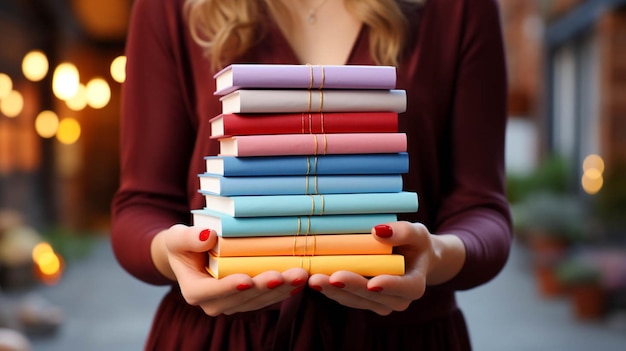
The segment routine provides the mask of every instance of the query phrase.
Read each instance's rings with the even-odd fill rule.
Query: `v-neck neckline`
[[[300,62],[293,48],[289,43],[286,37],[275,21],[270,20],[269,27],[269,39],[272,43],[272,46],[274,50],[275,56],[268,56],[267,58],[276,60],[280,63],[293,64],[306,64],[301,62]],[[362,25],[355,40],[345,63],[343,64],[366,64],[373,65],[374,63],[369,54],[369,44],[367,38],[365,25]]]

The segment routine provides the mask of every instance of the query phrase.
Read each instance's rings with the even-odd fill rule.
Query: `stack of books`
[[[206,172],[199,175],[200,191],[205,196],[205,208],[192,210],[193,224],[216,230],[219,241],[209,253],[207,271],[217,279],[237,272],[252,276],[268,270],[282,271],[299,266],[312,273],[330,274],[339,270],[349,270],[365,276],[385,274],[404,275],[404,257],[392,253],[392,247],[379,242],[369,233],[376,224],[397,221],[397,213],[418,211],[417,193],[402,191],[402,174],[408,172],[407,136],[397,131],[399,113],[406,109],[406,91],[395,89],[396,72],[394,67],[345,65],[329,66],[239,64],[230,66],[216,74],[216,92],[222,103],[222,113],[211,119],[211,137],[220,140],[220,155],[206,157]]]

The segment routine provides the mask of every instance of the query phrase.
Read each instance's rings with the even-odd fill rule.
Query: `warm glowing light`
[[[0,73],[0,99],[2,99],[5,97],[12,91],[13,87],[12,79],[6,74],[2,73]]]
[[[56,283],[60,278],[62,273],[63,261],[61,257],[56,253],[54,251],[50,244],[46,242],[41,242],[35,246],[32,251],[32,259],[36,266],[39,278],[45,283],[50,284]]]
[[[110,88],[108,84],[104,79],[100,78],[94,78],[88,82],[86,86],[87,96],[87,104],[95,109],[99,109],[105,107],[109,103],[111,96],[111,92]]]
[[[72,63],[62,63],[57,66],[54,72],[52,85],[53,91],[56,97],[62,100],[66,100],[72,97],[77,93],[79,84],[79,73],[77,68]]]
[[[582,187],[585,192],[591,195],[598,193],[601,189],[603,185],[603,178],[602,173],[598,170],[594,168],[590,168],[589,170],[585,171],[582,177],[581,182]]]
[[[74,96],[70,98],[65,101],[67,105],[71,110],[78,111],[83,110],[87,105],[87,92],[86,88],[83,84],[79,84],[77,92]]]
[[[48,60],[46,56],[43,52],[36,50],[27,53],[22,62],[22,70],[25,77],[30,80],[34,82],[40,81],[45,77],[48,72],[49,66]]]
[[[583,162],[583,166],[582,166],[584,171],[587,171],[591,169],[595,169],[599,171],[601,173],[603,173],[604,169],[604,162],[602,158],[598,155],[594,154],[590,154],[585,158]]]
[[[57,132],[59,125],[59,119],[57,115],[52,111],[47,110],[39,113],[35,120],[35,128],[38,135],[44,138],[50,138],[54,136]]]
[[[0,102],[0,110],[5,116],[13,118],[18,116],[22,112],[24,105],[22,94],[17,91],[11,90]]]
[[[38,262],[39,258],[43,255],[47,253],[54,252],[53,248],[52,247],[49,243],[45,242],[40,242],[34,247],[32,251],[32,255],[33,261]]]
[[[65,118],[60,121],[57,133],[57,139],[62,143],[67,145],[75,143],[80,137],[81,133],[81,129],[80,125],[76,119],[70,118]]]
[[[126,74],[126,56],[117,56],[112,62],[110,68],[110,73],[112,77],[116,82],[121,83],[125,82]]]

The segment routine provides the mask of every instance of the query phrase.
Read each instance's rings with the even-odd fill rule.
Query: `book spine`
[[[282,88],[315,89],[327,88],[332,89],[391,89],[395,87],[396,81],[396,71],[394,67],[390,66],[335,65],[268,65],[256,64],[252,65],[240,64],[234,64],[217,73],[214,77],[219,80],[220,76],[226,73],[232,78],[232,82],[227,86],[218,88],[214,95],[223,95],[238,89],[247,87],[266,88]]]
[[[253,157],[217,156],[205,156],[207,173],[228,176],[265,176],[288,175],[319,175],[350,174],[354,175],[365,174],[400,174],[408,172],[408,155],[405,151],[401,153],[379,154],[324,155],[318,156],[275,156]]]
[[[236,217],[294,216],[334,215],[339,214],[397,213],[417,212],[418,202],[417,194],[413,192],[397,192],[395,193],[366,193],[344,194],[306,195],[296,195],[240,196],[227,197],[205,194],[206,208],[213,211],[220,212]]]
[[[392,153],[405,152],[407,147],[406,133],[342,133],[340,134],[292,134],[270,135],[255,135],[239,136],[220,139],[220,154],[226,156],[238,156],[242,157],[259,156],[300,155],[352,154],[381,153]]]
[[[291,237],[287,236],[247,237],[231,238],[219,237],[216,244],[210,252],[216,256],[226,257],[239,256],[281,256],[324,255],[369,254],[392,254],[392,246],[386,245],[378,241],[370,234],[344,234],[340,235],[305,235]]]
[[[304,112],[293,114],[221,114],[211,119],[211,138],[220,138],[225,136],[248,135],[278,134],[347,133],[384,133],[397,132],[398,124],[398,114],[394,112],[361,112],[309,113]]]
[[[405,268],[403,255],[391,254],[389,255],[341,255],[319,256],[265,256],[243,257],[217,257],[209,255],[207,271],[215,277],[220,278],[233,274],[242,273],[252,276],[271,270],[284,271],[288,269],[298,267],[307,270],[309,274],[324,274],[329,275],[340,270],[347,270],[368,277],[386,274],[393,275],[403,275]]]
[[[365,193],[392,193],[401,191],[403,182],[401,174],[363,175],[331,175],[309,176],[293,176],[233,177],[213,176],[203,173],[200,177],[200,190],[207,193],[226,196],[261,195],[297,195],[320,194]]]
[[[400,113],[406,111],[406,92],[402,90],[292,90],[259,90],[238,90],[220,98],[222,105],[222,113],[289,113],[312,112],[359,112],[363,111],[374,112],[383,111]]]
[[[394,214],[360,214],[317,216],[287,216],[265,217],[248,217],[242,218],[232,217],[206,210],[194,210],[192,213],[194,224],[214,229],[219,236],[230,237],[263,236],[285,236],[329,234],[369,233],[374,226],[381,223],[394,222],[398,217]]]

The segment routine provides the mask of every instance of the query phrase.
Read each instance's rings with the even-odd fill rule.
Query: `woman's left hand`
[[[394,222],[377,226],[372,229],[372,233],[378,240],[395,247],[393,252],[403,255],[405,259],[405,274],[401,276],[387,275],[376,276],[369,279],[355,273],[347,271],[338,271],[329,276],[321,274],[312,275],[309,279],[309,286],[343,305],[353,308],[370,310],[380,315],[387,315],[394,311],[404,311],[411,302],[422,297],[428,285],[440,284],[453,278],[461,269],[465,260],[465,248],[462,242],[456,235],[432,235],[422,223]]]

